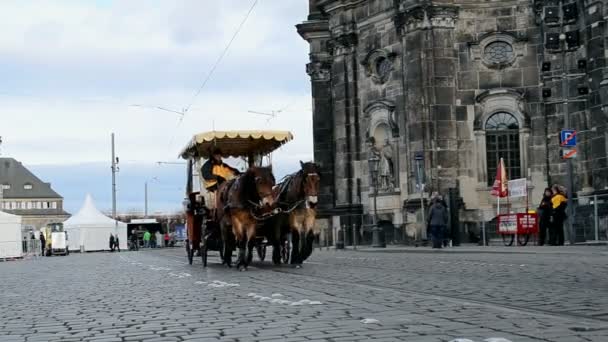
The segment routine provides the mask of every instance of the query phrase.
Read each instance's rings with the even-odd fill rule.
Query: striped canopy
[[[265,155],[272,152],[284,144],[292,140],[294,136],[288,131],[261,131],[253,130],[251,131],[213,131],[196,134],[180,153],[180,157],[184,159],[199,158],[208,159],[213,148],[217,147],[222,151],[223,157],[245,157],[253,155]]]

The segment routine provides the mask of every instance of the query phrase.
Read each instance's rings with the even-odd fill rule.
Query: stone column
[[[332,64],[332,89],[334,122],[335,168],[336,188],[341,190],[336,192],[336,206],[349,207],[358,201],[355,191],[356,187],[356,182],[354,178],[354,161],[357,156],[358,144],[355,137],[358,136],[358,124],[359,108],[356,53],[355,52],[357,38],[355,33],[341,31],[331,41],[333,59]]]
[[[327,48],[330,35],[327,18],[319,17],[317,13],[310,13],[313,18],[297,26],[298,32],[310,45],[310,62],[306,66],[306,70],[311,79],[311,88],[313,101],[313,125],[314,157],[316,162],[320,164],[322,174],[319,201],[320,216],[324,216],[335,207],[335,200],[334,196],[335,192],[334,155],[335,146],[333,102],[332,89],[331,55]]]

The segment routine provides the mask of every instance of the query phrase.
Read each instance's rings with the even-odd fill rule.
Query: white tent
[[[0,211],[0,258],[8,258],[21,257],[23,252],[22,245],[22,237],[21,226],[22,220],[20,216],[10,214]]]
[[[83,205],[79,212],[64,222],[64,228],[68,235],[69,250],[80,250],[81,246],[87,251],[94,251],[109,250],[109,239],[111,234],[119,234],[120,248],[126,251],[127,247],[127,224],[112,219],[106,216],[97,209],[91,196],[87,195]]]

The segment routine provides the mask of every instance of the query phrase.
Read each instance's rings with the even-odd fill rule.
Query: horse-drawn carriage
[[[219,251],[222,261],[230,267],[232,252],[238,248],[238,256],[237,267],[246,267],[252,260],[252,250],[255,248],[261,261],[265,259],[267,244],[273,243],[273,263],[287,263],[291,257],[293,263],[301,263],[312,251],[312,240],[314,236],[314,222],[319,182],[318,166],[313,163],[301,163],[302,170],[287,176],[277,186],[271,167],[271,153],[293,139],[292,133],[284,131],[213,131],[195,135],[179,155],[188,161],[185,208],[187,220],[186,252],[191,265],[196,251],[200,252],[204,266],[207,266],[207,255],[209,250]],[[248,167],[246,171],[232,179],[228,179],[212,193],[205,190],[202,175],[194,170],[200,170],[202,161],[210,158],[213,149],[220,149],[223,158],[245,158]],[[297,232],[295,237],[289,238],[291,230]]]

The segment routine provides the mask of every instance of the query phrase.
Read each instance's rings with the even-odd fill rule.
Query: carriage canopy
[[[211,148],[218,147],[222,152],[224,157],[236,157],[249,156],[253,154],[258,155],[262,155],[269,154],[286,143],[293,139],[293,135],[288,131],[275,131],[253,130],[251,131],[213,131],[196,134],[181,152],[180,157],[184,159],[201,158],[208,159]]]

